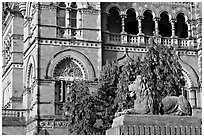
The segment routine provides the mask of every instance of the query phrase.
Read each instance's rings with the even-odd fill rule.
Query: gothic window
[[[70,16],[70,26],[73,27],[77,27],[77,7],[76,2],[72,2],[70,6],[71,7]]]
[[[28,69],[27,76],[27,106],[30,107],[33,100],[33,95],[34,97],[33,93],[33,89],[34,75],[34,69],[32,64],[30,64]]]
[[[112,7],[112,9],[111,7],[109,11],[108,22],[108,30],[113,33],[120,33],[122,28],[121,27],[121,20],[118,9],[114,7]]]
[[[55,84],[55,112],[56,114],[60,114],[62,113],[62,109],[63,105],[66,101],[66,96],[69,91],[69,87],[72,80],[73,81],[75,79],[81,80],[85,78],[84,70],[83,69],[81,63],[74,59],[69,57],[62,59],[56,66],[53,75],[55,78],[56,79]]]
[[[65,23],[66,13],[66,6],[64,2],[59,2],[58,6],[57,15],[57,25],[61,27],[65,27]]]
[[[145,35],[149,35],[152,36],[153,34],[153,33],[155,26],[153,19],[153,15],[152,15],[151,11],[148,10],[144,12],[144,19],[142,21],[143,26],[142,24],[142,30],[144,31],[142,31]]]
[[[34,73],[33,69],[33,66],[34,65],[30,64],[28,72],[28,76],[27,87],[31,87],[33,82],[33,76],[34,78],[33,71]]]
[[[162,12],[160,16],[161,18],[158,25],[159,25],[159,34],[164,37],[171,37],[172,33],[171,35],[172,32],[171,29],[171,25],[169,21],[169,17],[167,13],[166,12]]]
[[[177,16],[177,23],[176,21],[175,26],[176,36],[178,36],[180,38],[187,38],[188,36],[188,28],[186,23],[185,25],[185,19],[183,14],[181,13],[180,12]]]
[[[127,14],[127,18],[125,20],[125,32],[127,32],[129,34],[138,34],[138,21],[136,19],[136,14],[133,10],[129,9],[126,14]]]

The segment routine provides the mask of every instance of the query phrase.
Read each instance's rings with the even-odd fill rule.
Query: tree
[[[94,134],[101,131],[94,125],[95,124],[97,119],[96,115],[96,111],[94,103],[94,98],[90,93],[88,86],[84,81],[76,81],[74,82],[73,82],[67,95],[67,101],[64,107],[65,109],[66,114],[68,123],[68,130],[69,134],[84,135],[89,135]]]
[[[117,86],[119,78],[119,75],[120,71],[118,66],[116,62],[111,62],[107,61],[106,64],[107,65],[104,65],[101,73],[100,74],[98,89],[95,97],[95,101],[97,108],[97,112],[98,110],[97,116],[101,121],[102,122],[101,126],[100,126],[102,130],[105,130],[111,127],[112,122],[114,118],[114,115],[117,110],[117,104],[114,103],[114,101],[116,94]]]
[[[149,104],[153,115],[154,114],[159,114],[160,110],[160,106],[161,100],[162,99],[167,96],[178,96],[182,94],[182,88],[183,88],[185,84],[185,80],[182,72],[182,68],[179,62],[178,61],[178,57],[175,50],[172,46],[167,46],[157,45],[153,43],[152,47],[150,47],[145,59],[144,60],[141,74],[142,74],[143,79],[142,83],[147,86],[145,86],[147,90],[144,90],[142,94],[145,96],[149,96]]]
[[[151,114],[156,115],[160,113],[160,107],[161,101],[164,97],[169,96],[178,96],[182,94],[182,88],[184,87],[185,83],[184,77],[182,72],[182,68],[178,61],[178,57],[175,50],[172,46],[166,47],[154,43],[149,49],[143,61],[138,58],[134,58],[129,60],[121,65],[117,62],[113,62],[107,61],[103,68],[99,78],[97,90],[96,90],[95,94],[91,94],[88,88],[88,85],[84,82],[75,82],[71,87],[65,107],[68,114],[69,127],[68,129],[71,134],[95,134],[106,130],[111,127],[116,112],[124,110],[124,109],[133,108],[134,100],[129,94],[128,85],[134,81],[138,75],[142,75],[142,80],[141,84],[145,86],[144,87],[140,94],[141,97],[148,97],[148,103],[151,110]]]
[[[135,59],[131,59],[121,65],[117,62],[113,62],[107,61],[105,66],[104,64],[99,80],[99,85],[96,97],[98,109],[98,118],[101,119],[102,123],[103,123],[101,126],[103,130],[105,130],[111,127],[114,117],[115,119],[114,115],[117,111],[121,111],[127,108],[131,108],[133,107],[134,99],[130,97],[128,89],[128,85],[133,81],[134,81],[136,77],[140,72],[140,68],[141,62],[139,58]]]

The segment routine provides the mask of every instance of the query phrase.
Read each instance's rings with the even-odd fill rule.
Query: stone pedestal
[[[106,131],[106,135],[201,135],[202,130],[201,119],[197,118],[198,117],[186,116],[182,116],[158,115],[160,116],[154,115],[124,115],[114,119],[113,122],[112,127]]]

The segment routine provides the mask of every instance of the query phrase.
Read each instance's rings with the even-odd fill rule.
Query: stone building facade
[[[66,134],[66,122],[62,116],[62,107],[66,100],[66,94],[69,89],[69,83],[75,79],[84,80],[90,83],[90,88],[94,88],[103,65],[105,64],[106,60],[116,60],[120,63],[124,62],[127,58],[132,58],[137,56],[143,58],[152,39],[157,43],[165,46],[174,45],[179,55],[179,62],[181,63],[186,81],[186,86],[183,93],[190,102],[193,109],[193,115],[201,118],[201,102],[202,98],[201,94],[202,52],[202,15],[201,3],[193,2],[186,3],[178,2],[74,2],[29,2],[9,3],[5,2],[3,5],[2,33],[3,31],[2,48],[2,95],[3,117],[23,117],[25,122],[21,125],[22,129],[17,132],[14,126],[15,134],[25,134],[29,135],[36,134]],[[3,134],[12,134],[9,126],[3,126]]]

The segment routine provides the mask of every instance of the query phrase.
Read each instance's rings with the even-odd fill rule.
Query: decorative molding
[[[145,47],[141,47],[135,46],[137,47],[122,46],[112,46],[110,45],[106,46],[108,45],[103,45],[103,50],[116,51],[123,51],[123,53],[126,49],[128,52],[140,52],[145,53],[149,50],[144,46]],[[189,50],[181,49],[177,49],[177,53],[179,53],[181,55],[196,56],[197,56],[197,51],[195,50]]]
[[[21,63],[15,63],[13,62],[11,63],[7,66],[6,67],[4,72],[2,76],[2,82],[3,80],[9,73],[13,68],[23,69],[23,64]]]
[[[91,9],[81,9],[82,13],[85,14],[92,14],[99,15],[100,11],[101,10]]]
[[[105,50],[116,51],[121,51],[125,52],[123,51],[136,52],[141,52],[145,53],[149,50],[147,48],[143,47],[129,47],[115,46],[103,46],[104,51]]]
[[[67,57],[63,59],[59,62],[58,63],[55,67],[54,73],[53,76],[56,77],[56,76],[60,77],[60,76],[64,77],[68,76],[69,77],[80,77],[78,78],[84,77],[85,68],[84,68],[82,63],[79,61],[75,59],[70,57]],[[83,73],[82,71],[81,69],[83,69]]]
[[[43,9],[56,10],[57,10],[57,7],[56,6],[44,5],[39,4],[38,6],[37,3],[34,7],[36,6],[36,8]]]
[[[14,39],[23,40],[23,35],[17,34],[12,34],[11,39]]]
[[[40,120],[40,125],[41,127],[52,128],[67,128],[68,126],[68,122],[66,121],[60,121],[46,120],[42,120],[41,122]]]
[[[85,47],[100,48],[101,46],[101,44],[99,43],[89,42],[79,41],[75,40],[77,41],[72,41],[68,40],[70,41],[65,40],[67,41],[61,40],[55,40],[41,39],[39,42],[39,44],[44,45],[49,45],[58,46],[60,45],[67,46],[71,47],[69,46],[78,47]]]

